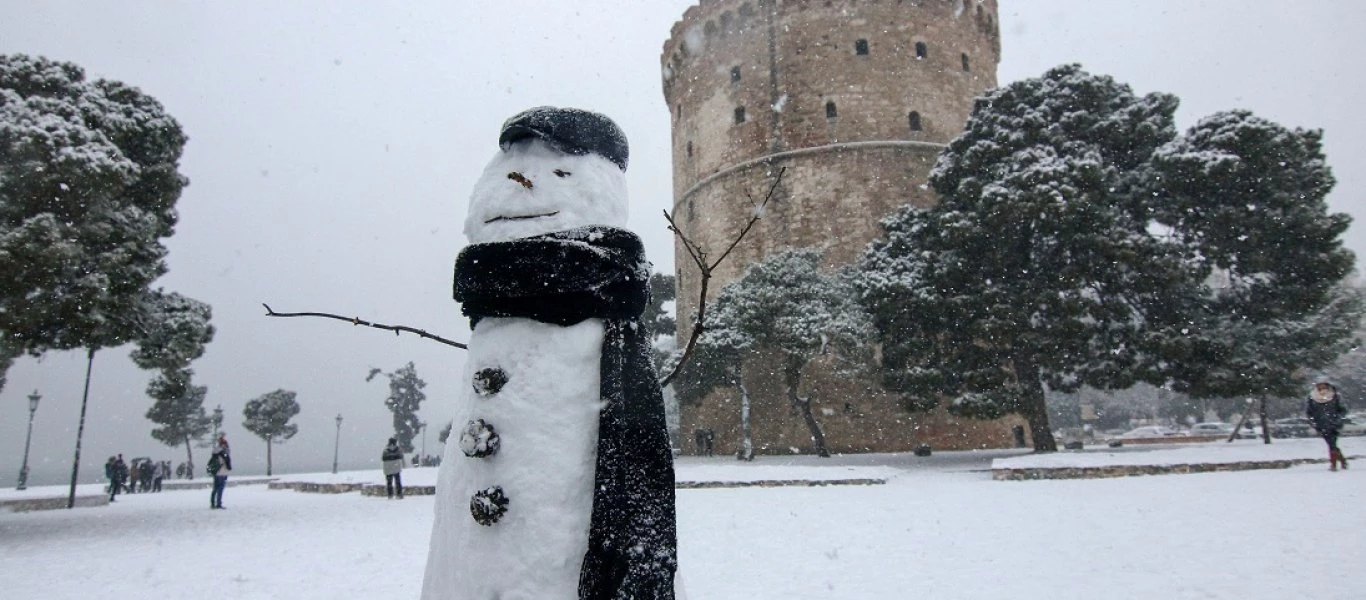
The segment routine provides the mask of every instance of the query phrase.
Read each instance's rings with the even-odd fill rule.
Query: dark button
[[[508,381],[508,377],[505,371],[500,368],[484,368],[473,375],[473,387],[477,395],[482,396],[487,396],[498,393]]]
[[[484,526],[490,526],[499,521],[507,511],[507,507],[510,502],[500,486],[493,486],[477,492],[473,496],[470,503],[471,514],[475,521]]]
[[[469,421],[462,432],[459,439],[460,450],[467,456],[481,458],[491,456],[498,451],[500,444],[500,438],[493,426],[480,419]]]

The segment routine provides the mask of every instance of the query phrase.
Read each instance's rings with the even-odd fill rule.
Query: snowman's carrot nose
[[[507,178],[516,181],[528,189],[532,189],[534,187],[533,182],[521,174],[515,171],[508,173]]]

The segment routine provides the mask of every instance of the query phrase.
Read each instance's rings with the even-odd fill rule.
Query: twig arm
[[[447,345],[462,349],[467,349],[467,344],[453,341],[443,337],[429,333],[424,330],[402,325],[391,325],[373,322],[355,317],[346,317],[330,313],[314,312],[302,312],[288,313],[276,312],[267,304],[263,304],[269,317],[314,317],[327,318],[346,322],[356,325],[391,331],[397,335],[402,332],[406,332]]]

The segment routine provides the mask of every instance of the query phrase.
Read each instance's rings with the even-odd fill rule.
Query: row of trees
[[[748,394],[741,357],[757,349],[781,356],[788,398],[807,423],[818,453],[825,453],[823,435],[797,385],[811,358],[833,351],[852,369],[871,370],[914,411],[945,405],[952,413],[985,419],[1016,413],[1027,419],[1036,451],[1056,450],[1045,403],[1045,390],[1124,389],[1143,381],[1197,398],[1297,396],[1309,377],[1348,350],[1362,314],[1362,293],[1344,283],[1355,259],[1340,243],[1350,217],[1328,212],[1325,198],[1335,182],[1322,156],[1321,131],[1289,129],[1241,110],[1210,115],[1179,137],[1173,124],[1177,98],[1160,92],[1138,97],[1125,85],[1068,64],[989,92],[977,100],[964,132],[943,151],[929,181],[941,201],[929,209],[905,207],[882,221],[884,236],[870,245],[857,263],[837,272],[821,271],[817,252],[799,249],[763,260],[721,291],[696,359],[679,381],[681,401],[694,401],[718,386],[736,386],[742,395],[743,457],[751,453],[748,438]],[[871,364],[872,341],[880,348],[880,362]]]

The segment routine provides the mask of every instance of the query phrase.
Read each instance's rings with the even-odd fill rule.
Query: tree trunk
[[[192,445],[191,440],[188,434],[185,437],[185,445],[187,452],[187,469],[186,478],[192,480],[193,478],[193,474]]]
[[[826,447],[823,433],[811,410],[811,397],[798,397],[797,392],[801,377],[801,364],[790,358],[785,370],[788,397],[793,406],[800,409],[814,444],[816,454],[821,457],[830,457],[830,453]]]
[[[1271,444],[1271,432],[1268,419],[1266,398],[1263,396],[1260,401],[1259,416],[1260,421],[1263,432],[1263,436],[1264,444]]]
[[[266,475],[271,477],[272,473],[272,444],[271,437],[267,435],[266,439],[267,445],[267,471]]]
[[[89,390],[93,365],[93,358],[97,350],[91,347],[88,351],[88,360],[77,435],[67,507],[69,509],[74,508],[77,481],[79,472],[79,465],[84,424],[87,412]]]
[[[1043,386],[1038,367],[1029,359],[1016,360],[1016,373],[1024,396],[1020,412],[1026,419],[1029,426],[1035,452],[1057,452],[1057,445],[1049,424]]]
[[[743,379],[743,370],[740,377],[739,386],[741,393],[741,420],[742,438],[740,447],[737,453],[737,459],[744,461],[752,461],[754,457],[753,452],[753,448],[751,422],[751,398]]]

